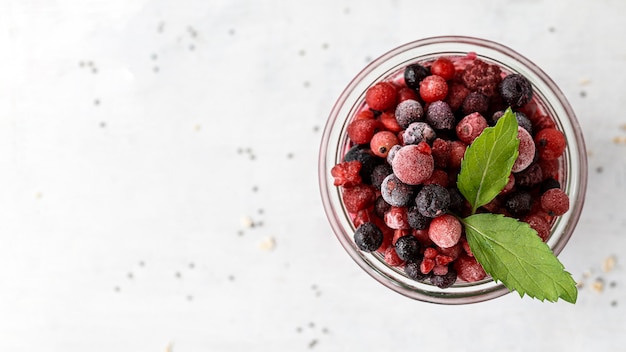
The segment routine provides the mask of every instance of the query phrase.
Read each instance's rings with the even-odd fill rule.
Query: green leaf
[[[500,281],[511,290],[516,290],[522,298],[525,294],[531,297],[554,302],[559,298],[571,303],[575,303],[577,298],[577,288],[574,280],[551,250],[528,224],[499,214],[484,213],[472,215],[462,220],[465,226],[466,236],[471,250],[477,260],[494,280]]]
[[[467,148],[461,164],[461,169],[457,181],[457,186],[464,197],[468,200],[472,207],[472,214],[481,206],[486,204],[495,198],[506,185],[513,165],[517,158],[519,141],[517,137],[518,131],[518,125],[514,114],[509,107],[494,127],[488,127]]]

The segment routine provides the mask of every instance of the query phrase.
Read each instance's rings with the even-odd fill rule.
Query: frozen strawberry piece
[[[437,257],[438,253],[437,249],[436,249],[432,247],[426,247],[423,254],[424,258],[433,259],[434,259]]]
[[[353,226],[358,227],[364,223],[371,222],[372,222],[372,214],[371,214],[369,209],[360,209],[356,214],[353,219]]]
[[[444,214],[433,219],[429,227],[428,233],[431,240],[438,246],[442,248],[448,248],[457,244],[460,239],[462,231],[462,226],[458,220],[453,216],[449,214]]]
[[[392,206],[389,211],[385,212],[384,218],[385,224],[389,227],[393,229],[410,229],[408,220],[407,211],[406,207],[402,207]]]
[[[361,178],[359,174],[361,167],[361,162],[354,160],[355,161],[343,162],[335,165],[331,170],[331,174],[334,178],[334,186],[343,186],[347,188],[352,187],[356,185],[361,183]]]
[[[353,187],[343,189],[342,197],[347,210],[351,213],[356,213],[360,210],[365,209],[373,205],[376,199],[376,194],[373,188],[368,185],[360,184]]]
[[[430,151],[430,147],[427,148],[422,145],[407,145],[402,147],[396,152],[392,162],[392,168],[396,176],[403,182],[410,185],[416,185],[420,184],[426,180],[431,176],[434,169],[434,161]]]
[[[387,264],[393,267],[401,266],[406,262],[400,258],[399,257],[396,252],[394,247],[392,246],[388,246],[390,247],[387,247],[384,253],[384,259]]]
[[[436,265],[440,265],[444,266],[447,265],[453,261],[453,258],[450,256],[445,255],[441,254],[437,254],[435,258],[434,257]]]
[[[459,278],[467,282],[474,282],[482,280],[486,277],[486,273],[481,265],[477,261],[474,257],[470,257],[464,254],[463,254],[458,258],[457,258],[453,265],[456,271]]]

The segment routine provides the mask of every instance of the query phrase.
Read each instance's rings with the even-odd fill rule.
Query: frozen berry
[[[398,150],[402,148],[402,146],[398,144],[398,145],[393,146],[389,151],[386,158],[387,163],[391,165],[396,154]]]
[[[441,101],[435,101],[428,105],[426,113],[426,120],[434,129],[439,130],[449,130],[453,129],[456,122],[454,115],[450,107],[447,102]]]
[[[431,175],[434,169],[434,161],[430,151],[430,147],[425,143],[421,143],[418,145],[407,145],[402,147],[396,152],[392,162],[392,168],[395,174],[401,181],[410,185],[417,185],[428,179]]]
[[[543,193],[550,189],[556,188],[560,188],[561,186],[560,182],[555,179],[551,177],[549,177],[545,179],[545,180],[541,182],[540,187],[541,192]]]
[[[427,229],[432,219],[423,215],[418,210],[417,206],[413,205],[408,208],[407,210],[408,222],[410,227],[414,229],[421,230]]]
[[[466,116],[460,121],[458,123],[456,127],[456,133],[458,138],[462,141],[467,144],[471,144],[482,132],[488,125],[484,117],[479,113],[473,113]]]
[[[446,171],[439,169],[435,168],[432,173],[430,178],[428,179],[423,182],[424,185],[428,185],[435,184],[445,188],[447,188],[449,184],[450,178],[450,177]]]
[[[361,169],[359,173],[361,177],[363,183],[367,184],[371,184],[371,175],[374,168],[378,165],[384,162],[384,159],[376,156],[371,152],[367,146],[358,145],[353,147],[346,153],[344,157],[344,161],[350,161],[357,160],[362,163]]]
[[[412,200],[415,194],[415,187],[411,185],[405,183],[400,180],[396,175],[392,173],[387,176],[383,181],[381,185],[381,195],[385,201],[393,206],[405,206],[409,204]]]
[[[532,206],[532,198],[531,194],[525,191],[520,190],[512,193],[508,195],[504,204],[504,205],[508,212],[517,217],[522,216],[528,213]]]
[[[363,119],[367,120],[371,120],[375,119],[375,117],[374,113],[370,110],[363,110],[361,111],[355,115],[354,120],[359,120]]]
[[[436,168],[444,169],[448,166],[448,162],[450,158],[450,146],[449,142],[440,138],[436,138],[433,142],[431,149],[432,157],[433,155],[434,163]]]
[[[392,169],[390,165],[386,163],[382,163],[374,167],[370,176],[371,181],[371,185],[375,187],[375,188],[380,191],[383,180],[389,175],[393,173]]]
[[[533,162],[535,155],[536,150],[535,148],[535,144],[532,137],[529,132],[522,127],[518,126],[518,133],[517,138],[519,139],[518,152],[518,156],[514,163],[511,171],[515,173],[515,172],[519,172],[525,169]]]
[[[533,163],[525,169],[518,173],[514,173],[515,181],[516,185],[523,187],[527,187],[528,188],[533,187],[538,184],[544,179],[543,177],[542,170],[538,163]]]
[[[486,277],[486,273],[480,264],[475,258],[465,255],[461,255],[454,263],[454,268],[457,272],[457,277],[467,282],[475,282],[483,279]]]
[[[420,271],[424,274],[429,274],[435,266],[435,263],[433,259],[425,258],[424,257],[420,265]]]
[[[360,210],[365,209],[373,205],[376,199],[376,194],[373,188],[371,186],[360,184],[353,187],[345,188],[342,194],[342,198],[344,202],[346,208],[348,212],[355,213]]]
[[[449,210],[453,212],[461,215],[464,207],[465,199],[456,186],[452,186],[447,189],[450,196],[450,201]]]
[[[430,277],[430,282],[434,285],[442,289],[450,287],[456,282],[458,274],[453,268],[449,268],[445,267],[447,268],[447,273],[440,275],[434,275]]]
[[[409,125],[403,132],[403,140],[404,144],[418,144],[421,142],[425,142],[429,144],[436,138],[436,134],[429,124],[424,122],[414,122]]]
[[[399,125],[403,128],[407,128],[410,124],[414,122],[421,121],[423,117],[424,113],[421,103],[415,100],[406,100],[401,102],[396,106],[395,113],[395,117]]]
[[[445,99],[447,95],[448,91],[448,87],[447,83],[445,79],[439,76],[432,75],[425,78],[420,84],[419,93],[424,102],[430,103],[436,101]]]
[[[380,218],[383,218],[385,213],[386,212],[391,208],[390,204],[386,202],[382,196],[378,196],[375,201],[374,206],[374,214]]]
[[[420,244],[418,240],[414,236],[410,235],[406,235],[399,238],[395,243],[395,249],[397,253],[399,258],[403,260],[411,260],[419,258],[420,254]]]
[[[398,93],[398,103],[402,102],[406,100],[417,100],[418,98],[416,91],[408,87],[404,87],[400,89],[399,89],[397,95]]]
[[[432,63],[430,70],[433,75],[439,76],[446,80],[446,81],[452,79],[455,75],[455,68],[453,62],[448,58],[444,57],[440,57]]]
[[[404,129],[398,123],[395,116],[395,114],[396,113],[387,111],[382,113],[379,118],[380,122],[384,128],[385,129],[392,132],[396,133],[401,131]]]
[[[385,250],[384,257],[385,262],[389,265],[393,267],[402,265],[404,262],[403,260],[399,258],[393,246],[390,246]]]
[[[422,187],[422,188],[418,193],[415,200],[417,208],[422,215],[433,218],[445,213],[447,208],[450,204],[450,196],[446,188],[436,184],[430,184]]]
[[[420,259],[414,259],[416,260],[411,260],[406,263],[404,269],[405,272],[407,276],[413,280],[417,281],[422,282],[429,278],[431,276],[427,274],[423,274],[420,269],[421,264],[422,260]]]
[[[501,97],[502,97],[506,104],[514,108],[518,108],[523,106],[532,100],[533,93],[532,84],[522,74],[510,74],[502,80],[498,88]]]
[[[461,162],[464,156],[467,146],[468,145],[461,141],[450,141],[450,157],[448,163],[448,167],[454,170],[458,170],[461,166]]]
[[[393,132],[387,131],[379,131],[372,136],[370,143],[370,147],[373,153],[379,157],[386,158],[389,151],[393,146],[399,144],[397,136]]]
[[[355,161],[343,162],[335,165],[331,170],[331,174],[334,178],[334,185],[337,186],[352,187],[362,182],[359,174],[361,167],[361,162],[357,160],[353,160]]]
[[[562,155],[566,147],[566,142],[565,137],[562,132],[556,129],[552,128],[546,128],[541,130],[536,134],[534,139],[538,152],[540,158],[545,160],[549,160],[556,159]]]
[[[448,94],[445,100],[448,104],[453,112],[459,110],[463,102],[467,96],[471,91],[464,85],[460,83],[454,82],[450,82],[449,85]]]
[[[430,224],[428,232],[430,239],[438,246],[442,248],[448,248],[457,244],[461,238],[462,230],[462,226],[458,219],[452,215],[448,214],[445,214],[433,219]]]
[[[461,79],[467,88],[472,91],[477,91],[489,97],[492,97],[497,94],[498,84],[502,81],[500,68],[496,65],[492,65],[488,64],[483,61],[476,59],[469,65],[465,69],[461,74]]]
[[[384,221],[386,225],[390,228],[395,230],[398,229],[410,229],[410,226],[408,222],[407,208],[402,206],[403,207],[392,206],[384,215]]]
[[[396,87],[392,84],[388,82],[379,82],[374,85],[367,90],[365,98],[366,102],[371,109],[379,111],[384,111],[389,109],[396,105],[397,97],[397,91]]]
[[[374,223],[368,222],[360,225],[356,230],[354,234],[354,239],[355,243],[360,250],[367,252],[372,252],[378,249],[382,245],[383,241],[383,234],[381,229],[379,229]]]
[[[539,215],[535,214],[530,214],[523,218],[524,222],[528,223],[530,227],[536,231],[538,236],[545,242],[549,238],[550,232],[550,225],[547,220],[543,217]]]
[[[560,164],[558,159],[553,159],[549,160],[543,159],[539,159],[537,162],[541,170],[541,173],[544,180],[548,178],[558,178],[560,171]]]
[[[544,210],[551,216],[559,216],[565,214],[569,209],[569,198],[567,194],[562,190],[558,188],[553,188],[546,191],[541,197],[541,205]]]
[[[347,129],[347,133],[350,140],[356,144],[366,144],[370,142],[375,133],[379,131],[382,127],[380,121],[371,119],[361,119],[357,120],[353,120],[348,126]]]
[[[461,111],[464,115],[468,115],[472,113],[477,112],[483,115],[488,111],[489,107],[489,98],[483,94],[479,92],[470,92],[466,97],[463,102],[461,107]]]
[[[524,113],[516,111],[514,114],[516,118],[519,127],[522,127],[532,135],[533,131],[532,127],[532,123],[530,120]],[[505,111],[501,110],[494,113],[490,122],[491,125],[495,125],[500,118],[504,115],[504,112]]]
[[[425,78],[431,74],[429,69],[419,64],[411,64],[406,67],[404,71],[404,76],[405,84],[412,89],[419,90],[420,82]]]

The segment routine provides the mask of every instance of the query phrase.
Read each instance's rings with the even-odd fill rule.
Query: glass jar
[[[467,283],[459,280],[451,287],[442,289],[428,283],[417,282],[407,277],[403,270],[386,264],[382,255],[376,252],[366,253],[359,250],[353,240],[355,228],[343,203],[339,187],[334,186],[330,171],[333,166],[340,162],[350,146],[346,131],[351,118],[363,107],[367,88],[380,81],[391,80],[409,64],[431,61],[441,56],[462,58],[475,54],[477,58],[488,63],[500,65],[502,72],[523,74],[532,84],[538,107],[552,118],[559,130],[564,133],[567,143],[565,153],[560,159],[560,177],[561,187],[570,196],[570,210],[552,223],[550,236],[546,242],[556,255],[561,252],[575,229],[584,203],[587,180],[587,163],[584,139],[575,115],[565,96],[547,74],[525,57],[505,46],[488,40],[461,36],[442,36],[418,40],[401,46],[388,52],[373,61],[352,80],[340,96],[331,112],[324,130],[319,155],[319,183],[324,208],[333,231],[344,249],[365,272],[382,284],[396,292],[416,300],[442,304],[464,304],[484,301],[498,297],[510,292],[502,283],[497,283],[489,277],[477,282]]]

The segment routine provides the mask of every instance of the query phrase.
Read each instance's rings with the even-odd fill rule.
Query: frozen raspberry
[[[532,204],[532,198],[531,194],[527,192],[522,190],[518,190],[508,195],[504,204],[505,208],[514,216],[519,217],[527,214],[531,210]]]
[[[564,136],[562,132],[553,128],[546,128],[539,131],[535,136],[534,140],[536,144],[538,151],[539,156],[541,159],[548,160],[556,159],[562,155],[565,149],[566,145],[566,141]]]
[[[371,185],[375,187],[375,188],[380,191],[383,180],[389,175],[393,173],[392,169],[390,165],[386,163],[382,163],[374,167],[370,176],[371,181]]]
[[[424,113],[422,105],[417,100],[409,99],[401,102],[396,106],[395,113],[395,117],[399,125],[403,128],[407,128],[412,122],[422,121]]]
[[[543,217],[539,215],[535,214],[531,214],[524,217],[523,221],[529,224],[531,228],[535,230],[540,238],[545,242],[549,238],[550,232],[550,225],[547,220]]]
[[[354,120],[348,125],[347,132],[348,136],[353,143],[358,144],[365,144],[369,143],[375,133],[379,131],[382,127],[380,122],[378,120],[366,119],[360,119],[358,120]]]
[[[397,253],[399,258],[403,260],[413,260],[419,258],[420,252],[421,247],[419,241],[414,236],[410,235],[405,236],[401,237],[395,242],[395,249]]]
[[[538,184],[543,180],[542,170],[538,163],[532,163],[531,165],[522,171],[514,174],[515,180],[516,185],[524,187],[533,187]]]
[[[422,260],[420,259],[414,259],[416,260],[411,260],[406,263],[404,269],[405,272],[407,276],[413,280],[417,281],[422,282],[426,280],[431,276],[427,274],[423,274],[420,269],[421,264]]]
[[[430,68],[431,73],[441,77],[447,81],[451,79],[455,76],[455,68],[453,62],[448,58],[444,57],[440,57],[433,62]]]
[[[386,212],[391,208],[390,204],[386,202],[382,196],[378,196],[374,204],[374,213],[377,217],[382,218],[384,217],[385,212]]]
[[[354,160],[356,161],[344,162],[335,165],[331,170],[331,174],[334,178],[334,186],[352,187],[356,185],[361,183],[361,178],[359,174],[361,167],[361,162]]]
[[[569,197],[565,192],[558,188],[552,188],[545,192],[541,197],[541,205],[544,210],[551,216],[559,216],[565,214],[569,209]]]
[[[431,219],[430,217],[427,217],[421,214],[418,209],[414,204],[407,209],[407,214],[409,226],[414,229],[421,230],[427,229],[430,223]]]
[[[393,206],[405,206],[409,204],[412,200],[415,194],[415,187],[411,185],[405,183],[400,180],[396,175],[392,173],[387,176],[383,181],[381,185],[381,195],[385,201]]]
[[[467,282],[474,282],[482,280],[486,277],[486,273],[482,267],[477,261],[474,257],[470,257],[466,255],[462,255],[458,258],[457,258],[453,265],[457,273],[457,277]]]
[[[449,142],[440,138],[436,138],[433,142],[431,149],[431,151],[434,161],[435,167],[438,168],[443,169],[447,167],[450,156],[450,146]]]
[[[452,111],[450,107],[447,102],[441,101],[435,101],[428,105],[426,112],[426,122],[431,125],[433,129],[440,130],[450,130],[454,128],[456,121]]]
[[[385,250],[384,257],[385,262],[392,267],[400,266],[405,263],[404,262],[403,260],[399,258],[396,252],[394,247],[390,246]]]
[[[453,112],[459,110],[463,102],[467,96],[471,91],[461,83],[454,82],[450,82],[449,85],[448,94],[445,100]]]
[[[479,92],[470,92],[466,97],[463,102],[461,106],[461,111],[464,115],[468,115],[472,113],[477,112],[482,115],[486,114],[489,108],[489,98],[485,95]]]
[[[467,144],[471,144],[482,132],[488,125],[484,117],[479,113],[473,113],[466,116],[457,124],[456,129],[457,138]]]
[[[467,66],[461,74],[461,79],[467,88],[472,91],[477,91],[489,97],[492,97],[496,95],[498,91],[498,86],[502,79],[501,76],[501,69],[497,66],[488,64],[483,61],[476,59],[473,63]]]
[[[402,147],[396,152],[392,162],[392,168],[396,176],[403,182],[410,185],[417,185],[428,179],[431,175],[434,169],[434,162],[429,146],[425,143],[421,143],[418,145],[407,145]]]
[[[458,274],[453,268],[446,267],[447,271],[445,274],[439,275],[435,272],[433,273],[434,275],[430,277],[430,282],[434,285],[442,289],[450,287],[456,282]]]
[[[378,165],[384,162],[384,159],[376,156],[364,145],[356,145],[349,150],[344,156],[344,161],[351,161],[356,160],[360,161],[362,165],[359,173],[361,177],[363,183],[367,184],[371,184],[371,175],[374,168]]]
[[[375,133],[371,139],[370,143],[370,147],[373,153],[379,157],[386,158],[389,150],[395,145],[399,144],[398,138],[393,132],[387,131],[380,131]]]
[[[397,133],[403,130],[403,129],[398,123],[395,117],[395,112],[391,112],[387,111],[389,112],[383,112],[380,116],[379,120],[383,127],[385,129],[392,132]]]
[[[387,110],[395,106],[397,99],[397,91],[396,87],[392,84],[387,82],[379,82],[374,85],[367,90],[365,98],[367,104],[372,110],[383,111]]]
[[[354,239],[355,243],[360,250],[367,252],[372,252],[378,249],[382,245],[383,241],[383,233],[377,226],[370,222],[361,225],[357,228],[354,234]]]
[[[515,173],[523,170],[527,168],[533,161],[535,157],[535,143],[532,137],[528,131],[523,128],[518,126],[518,133],[517,137],[519,140],[518,152],[518,156],[514,163],[511,171]]]
[[[510,74],[503,79],[499,85],[498,89],[501,97],[502,97],[506,104],[514,108],[518,108],[524,106],[532,99],[533,93],[532,85],[522,74]]]
[[[450,141],[450,158],[448,162],[448,167],[454,170],[459,170],[461,166],[461,162],[464,156],[467,146],[468,145],[461,141]]]
[[[446,188],[436,184],[430,184],[422,187],[422,188],[418,193],[415,199],[416,205],[421,214],[428,217],[433,218],[445,213],[447,208],[450,204],[450,196]]]
[[[422,122],[414,122],[409,125],[403,132],[403,141],[405,145],[410,144],[418,144],[421,142],[425,142],[429,144],[436,138],[436,134],[429,124]]]
[[[408,222],[407,207],[400,207],[392,206],[384,215],[384,221],[386,225],[392,229],[411,229]]]
[[[432,75],[425,78],[420,84],[419,93],[424,102],[429,103],[440,100],[444,100],[446,98],[448,91],[448,87],[447,83],[445,79],[439,76]]]
[[[348,212],[352,213],[356,213],[360,210],[365,209],[373,205],[376,199],[376,194],[372,186],[364,185],[364,184],[360,184],[350,188],[345,188],[342,194],[343,201]]]
[[[457,218],[449,214],[445,214],[433,219],[430,224],[428,232],[430,239],[438,246],[442,248],[448,248],[457,244],[461,238],[462,226]]]
[[[404,73],[404,80],[406,85],[412,89],[419,90],[420,82],[425,78],[431,74],[429,69],[419,64],[411,64],[406,67]]]
[[[450,256],[438,253],[435,257],[435,261],[436,265],[447,265],[453,261],[454,259]]]
[[[533,131],[532,127],[532,123],[530,120],[524,113],[515,111],[514,114],[516,118],[519,127],[522,127],[532,135]],[[500,118],[504,115],[504,111],[503,110],[499,110],[492,115],[492,119],[490,123],[491,125],[495,125]]]

